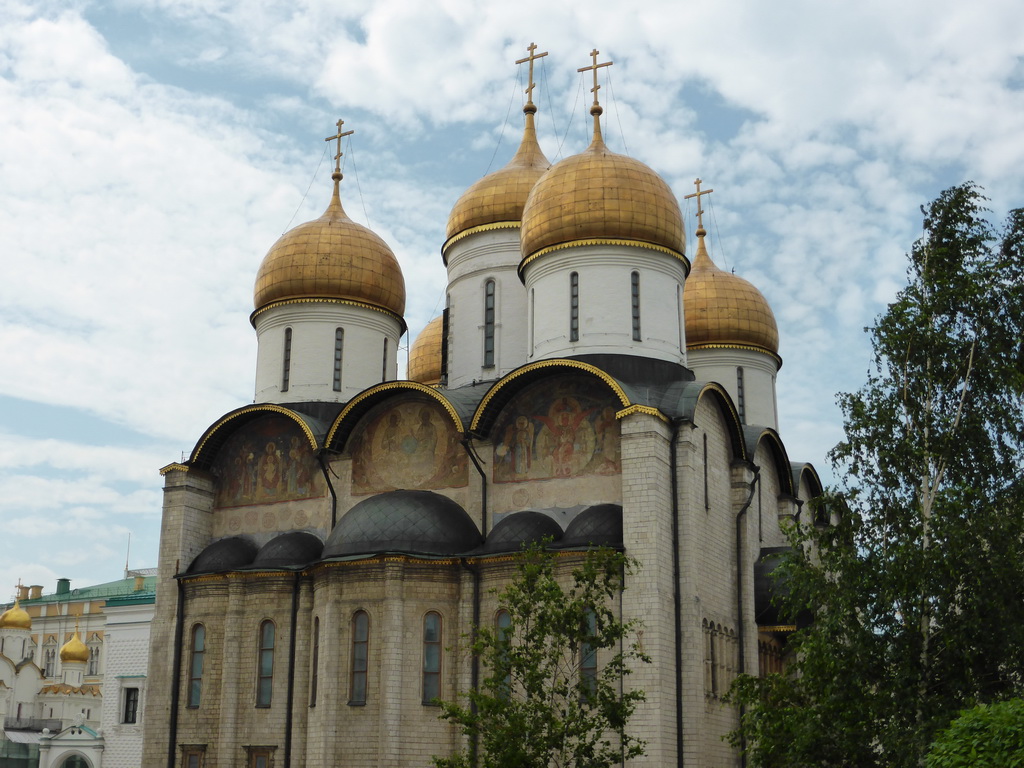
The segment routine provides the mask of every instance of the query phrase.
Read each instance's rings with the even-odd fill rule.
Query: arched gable
[[[678,415],[683,421],[694,424],[698,406],[703,401],[712,400],[721,413],[727,428],[734,459],[749,459],[753,454],[748,451],[747,441],[744,436],[744,429],[737,410],[727,390],[716,382],[701,382],[695,381],[686,383],[677,403]]]
[[[776,431],[768,427],[756,426],[743,426],[747,455],[750,459],[754,460],[758,447],[763,444],[769,452],[772,460],[772,464],[778,479],[780,494],[796,497],[791,466],[785,447]]]
[[[798,496],[801,500],[806,501],[819,497],[823,494],[823,485],[819,476],[813,465],[809,463],[791,463],[792,479],[794,491],[794,495]],[[806,498],[800,494],[800,489],[803,484],[806,484],[808,491]]]
[[[505,406],[518,394],[535,382],[565,373],[583,374],[594,378],[612,394],[623,410],[633,407],[648,408],[634,401],[623,384],[599,368],[581,361],[566,359],[551,359],[528,364],[517,368],[493,384],[482,399],[473,416],[469,431],[480,438],[489,436]],[[652,412],[661,415],[657,409],[649,408]]]
[[[308,442],[310,449],[315,452],[320,449],[316,435],[317,426],[312,419],[282,406],[270,404],[261,404],[240,408],[227,414],[206,430],[193,449],[189,462],[190,466],[209,470],[226,442],[240,429],[250,423],[266,416],[276,414],[294,421]]]
[[[440,407],[450,419],[455,430],[460,433],[465,432],[464,421],[467,414],[460,412],[464,410],[447,398],[442,390],[413,381],[393,381],[379,384],[365,390],[351,400],[336,418],[328,431],[324,444],[327,450],[340,453],[345,450],[353,431],[364,416],[386,400],[405,394],[415,393],[431,401]]]

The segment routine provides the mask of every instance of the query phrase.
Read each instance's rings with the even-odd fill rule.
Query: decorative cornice
[[[639,404],[635,404],[616,412],[616,419],[620,420],[630,415],[638,413],[653,416],[666,423],[670,423],[670,418],[656,408]]]
[[[506,229],[518,229],[521,225],[521,221],[501,221],[475,226],[458,233],[445,241],[441,248],[442,255],[447,265],[447,252],[450,247],[461,240],[476,233]]]
[[[164,476],[173,471],[178,471],[187,472],[191,469],[186,465],[177,462],[173,462],[160,469],[158,474]]]
[[[720,349],[749,351],[763,354],[775,360],[780,369],[782,365],[782,358],[778,354],[759,346],[731,343],[701,343],[697,344],[687,344],[687,351],[710,349]]]
[[[522,259],[519,268],[520,275],[525,266],[535,260],[550,253],[575,247],[602,245],[636,247],[651,250],[671,256],[684,264],[688,274],[690,269],[690,262],[683,253],[657,244],[639,240],[612,238],[586,238],[560,243],[545,247]]]
[[[490,402],[499,391],[510,382],[523,375],[540,369],[552,367],[577,369],[593,375],[599,378],[611,388],[619,399],[622,406],[627,407],[632,405],[629,397],[618,382],[601,369],[582,361],[560,358],[535,362],[525,365],[511,372],[494,384],[484,397],[477,408],[470,426],[470,431],[475,432]]]
[[[402,316],[382,306],[356,300],[330,297],[297,297],[293,298],[275,300],[253,311],[250,317],[250,322],[255,328],[255,320],[257,316],[274,308],[286,305],[319,303],[330,304],[338,304],[363,308],[379,312],[398,321],[403,333],[407,330],[407,326]]]

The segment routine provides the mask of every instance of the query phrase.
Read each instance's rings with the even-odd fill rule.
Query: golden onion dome
[[[453,208],[448,218],[446,242],[441,252],[445,251],[454,238],[475,228],[504,224],[510,227],[518,227],[528,195],[540,177],[549,169],[551,164],[543,153],[538,142],[534,122],[535,106],[529,101],[524,108],[526,123],[523,137],[517,152],[506,166],[476,182],[462,195]]]
[[[0,629],[31,629],[31,618],[27,612],[20,607],[20,602],[16,600],[14,606],[0,614]]]
[[[684,226],[679,206],[668,184],[650,168],[639,160],[612,152],[603,141],[599,123],[600,107],[591,110],[594,115],[594,139],[584,152],[557,163],[534,186],[523,210],[521,242],[524,264],[543,249],[589,240],[629,241],[659,247],[681,257],[685,252]]]
[[[60,650],[59,657],[62,662],[87,662],[90,654],[88,647],[80,639],[77,626],[74,635],[68,642],[64,644]]]
[[[315,299],[339,300],[366,305],[396,316],[403,323],[406,296],[404,280],[400,266],[393,252],[381,238],[369,229],[349,219],[341,204],[338,186],[343,174],[336,170],[334,174],[334,192],[329,206],[320,218],[300,225],[285,233],[269,250],[258,271],[254,291],[254,304],[257,312],[271,304],[290,300]]]
[[[706,233],[702,227],[697,230],[698,245],[697,252],[684,288],[685,328],[687,349],[723,347],[752,347],[777,357],[779,342],[778,330],[774,315],[767,301],[758,289],[745,279],[717,268],[708,255],[704,240]]]
[[[441,373],[443,317],[439,316],[428,323],[417,337],[410,350],[408,369],[407,375],[410,380],[431,386],[439,385],[441,378]]]

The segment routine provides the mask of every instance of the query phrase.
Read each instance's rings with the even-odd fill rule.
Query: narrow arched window
[[[707,434],[704,432],[703,439],[703,474],[704,496],[704,506],[706,513],[710,507],[709,498],[708,460],[708,441]]]
[[[352,635],[351,668],[349,705],[361,705],[366,703],[367,691],[368,649],[368,638],[369,622],[367,612],[359,611],[354,614],[352,621]]]
[[[273,671],[274,663],[275,633],[275,624],[268,620],[261,622],[259,633],[258,676],[256,707],[270,707],[272,700]]]
[[[442,656],[441,633],[442,623],[440,614],[436,612],[429,612],[424,616],[423,633],[423,667],[422,704],[432,704],[440,695],[440,687]]]
[[[677,312],[678,334],[680,351],[685,353],[685,327],[683,307],[683,288],[681,285],[677,291]]]
[[[341,391],[344,332],[342,328],[336,328],[334,352],[333,387],[333,391]]]
[[[569,341],[574,342],[579,340],[579,304],[580,300],[579,281],[579,276],[577,272],[570,273],[570,314]]]
[[[383,341],[382,373],[382,381],[387,381],[388,357],[388,340],[386,337]]]
[[[585,611],[583,625],[583,639],[580,650],[580,696],[588,702],[596,691],[597,679],[597,651],[595,643],[596,629],[596,615],[592,608]]]
[[[447,385],[448,377],[448,350],[450,330],[450,294],[446,298],[446,305],[442,314],[441,362],[440,375],[442,384]]]
[[[530,292],[529,311],[528,323],[529,325],[529,348],[528,353],[531,357],[534,352],[535,326],[535,289],[531,288]]]
[[[201,700],[202,679],[205,653],[205,627],[201,624],[197,624],[192,627],[191,640],[191,651],[189,669],[188,708],[198,708]]]
[[[631,273],[631,295],[632,317],[632,337],[634,341],[641,341],[640,295],[640,277],[638,272],[635,271]]]
[[[314,621],[312,644],[311,665],[310,700],[310,707],[315,707],[317,702],[318,682],[319,653],[320,631],[320,625],[319,618],[315,616]]]
[[[285,392],[289,390],[291,354],[292,336],[292,328],[285,328],[283,365],[282,384],[281,391]]]
[[[744,370],[743,367],[737,367],[736,371],[737,381],[737,406],[741,423],[746,423],[745,414]]]
[[[495,617],[497,640],[501,648],[499,663],[506,669],[499,694],[500,698],[507,699],[511,692],[512,677],[509,662],[508,646],[511,642],[511,616],[507,610],[499,610]]]
[[[495,280],[487,280],[485,284],[484,319],[484,347],[483,368],[494,368],[495,361]]]

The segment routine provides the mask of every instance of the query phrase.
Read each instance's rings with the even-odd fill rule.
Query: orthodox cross
[[[532,90],[536,87],[533,79],[534,67],[534,61],[548,55],[548,51],[535,55],[534,52],[537,48],[536,44],[532,42],[528,47],[529,56],[525,58],[516,61],[516,66],[529,61],[528,80],[528,86],[525,92],[527,96],[528,103],[532,103]]]
[[[701,190],[702,179],[698,178],[694,181],[697,191],[698,192],[684,196],[684,199],[697,198],[697,207],[698,229],[703,229],[702,218],[703,212],[700,197],[711,193],[714,189]]]
[[[343,119],[339,119],[336,124],[338,131],[337,135],[325,138],[325,141],[337,140],[337,150],[334,158],[336,162],[335,172],[340,172],[340,159],[342,155],[341,146],[341,139],[354,133],[354,130],[350,130],[346,132],[341,131],[344,123]]]
[[[594,95],[594,106],[599,106],[598,93],[600,86],[598,83],[598,76],[597,69],[604,67],[611,66],[613,62],[610,61],[601,63],[597,63],[597,57],[600,52],[595,48],[590,53],[593,62],[592,65],[576,70],[581,73],[587,71],[593,71],[593,87],[591,90]]]

